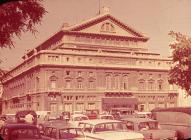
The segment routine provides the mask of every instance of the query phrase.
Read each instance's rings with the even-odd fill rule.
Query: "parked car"
[[[86,112],[82,111],[73,111],[72,115],[73,114],[84,114]]]
[[[113,115],[109,114],[100,114],[98,117],[98,119],[105,119],[114,120],[114,119]]]
[[[16,112],[15,119],[16,117],[16,122],[19,123],[30,123],[36,125],[37,123],[37,115],[35,111],[33,110],[24,110]],[[26,116],[30,115],[31,116],[29,120],[31,120],[31,122],[26,122],[28,121],[28,117]]]
[[[48,117],[50,113],[50,111],[36,111],[37,117],[37,121],[39,122],[43,122],[44,120],[48,120]]]
[[[140,133],[135,132],[128,130],[126,124],[120,121],[116,120],[97,119],[96,119],[92,120],[85,120],[80,122],[79,125],[83,130],[84,134],[86,138],[94,139],[105,140],[143,140],[144,138],[144,136]]]
[[[134,116],[135,114],[135,117],[142,118],[151,118],[151,114],[153,113],[150,112],[135,112]]]
[[[177,133],[178,140],[189,139],[191,139],[191,107],[171,107],[167,108],[156,108],[152,110],[151,109],[152,115],[152,117],[157,120],[160,124],[161,128],[166,129],[175,130]]]
[[[67,122],[65,120],[55,119],[51,120],[47,120],[43,122],[38,123],[37,126],[39,129],[41,133],[43,133],[45,128],[46,127],[52,125],[58,125],[56,124],[65,125]]]
[[[79,122],[83,120],[89,120],[88,116],[87,116],[83,114],[73,114],[75,115],[71,115],[70,121],[68,121],[74,125],[78,126]]]
[[[177,138],[176,131],[171,130],[167,130],[161,129],[160,130],[158,121],[152,119],[146,118],[129,118],[125,117],[127,118],[122,118],[121,120],[126,123],[128,128],[132,130],[143,134],[144,135],[144,139],[147,140],[152,140],[150,139],[154,140],[165,139],[176,140]]]
[[[114,116],[115,119],[120,120],[121,117],[128,116],[133,116],[134,118],[134,115],[133,115],[135,111],[135,109],[133,108],[119,107],[121,108],[111,108],[109,112],[110,112],[110,114]]]
[[[12,123],[16,122],[16,116],[15,118],[16,114],[3,114],[5,115],[0,116],[5,119],[5,123]]]
[[[97,109],[88,109],[90,110],[86,110],[85,115],[87,115],[89,119],[97,119],[97,118],[99,114],[99,110]]]
[[[69,120],[71,116],[71,113],[68,111],[63,112],[61,113],[61,117],[65,120]]]
[[[14,124],[7,124],[4,126],[3,127],[1,131],[1,136],[3,139],[4,140],[42,140],[39,129],[34,125],[30,124],[22,124],[16,123]]]
[[[42,136],[43,139],[46,140],[56,140],[60,139],[65,140],[85,140],[85,137],[81,128],[77,127],[75,127],[69,123],[65,123],[67,124],[62,125],[64,124],[57,124],[47,125],[44,130],[44,132]]]

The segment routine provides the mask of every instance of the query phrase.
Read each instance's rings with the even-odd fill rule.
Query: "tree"
[[[28,31],[33,33],[37,32],[35,28],[35,25],[41,23],[42,18],[46,11],[42,5],[41,4],[42,0],[19,0],[17,1],[7,2],[0,5],[0,48],[10,48],[14,47],[13,37],[18,36],[16,37],[20,37],[23,32],[28,32]]]
[[[187,95],[191,95],[191,38],[185,35],[171,31],[169,34],[170,35],[176,40],[174,43],[169,45],[173,51],[172,54],[173,65],[170,70],[169,75],[169,83],[171,84],[175,84],[179,86],[183,89],[189,94]]]

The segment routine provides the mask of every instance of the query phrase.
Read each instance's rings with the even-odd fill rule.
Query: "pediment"
[[[137,37],[145,37],[142,34],[131,27],[123,23],[112,16],[108,14],[106,15],[99,16],[89,20],[82,22],[82,23],[69,28],[69,31],[74,31],[86,33],[103,34],[120,36]]]
[[[60,31],[55,34],[38,46],[33,50],[29,51],[26,55],[21,58],[26,59],[41,50],[52,49],[58,48],[62,43],[61,44],[64,35],[71,34],[85,34],[100,35],[106,35],[120,37],[134,38],[146,41],[148,40],[148,37],[144,36],[144,35],[128,25],[115,18],[109,14],[102,14],[104,15],[99,15],[95,17],[72,26],[63,27]]]

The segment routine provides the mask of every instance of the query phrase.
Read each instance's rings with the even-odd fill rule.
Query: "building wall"
[[[18,78],[8,82],[7,85],[7,92],[6,96],[8,99],[6,105],[4,103],[4,112],[13,113],[18,110],[28,109],[41,110],[51,110],[53,114],[57,114],[63,111],[70,111],[90,109],[96,108],[97,109],[102,110],[102,106],[101,99],[106,96],[104,94],[109,92],[114,93],[122,92],[133,93],[134,96],[138,98],[140,105],[139,109],[141,109],[141,105],[144,106],[144,111],[149,111],[155,107],[159,107],[176,106],[176,96],[172,97],[169,95],[170,87],[167,81],[167,71],[157,71],[129,69],[112,68],[108,69],[108,68],[83,67],[59,66],[47,65],[42,67],[37,67],[32,70],[27,72]],[[19,98],[19,101],[13,101],[15,100],[14,96]]]
[[[59,32],[23,57],[24,61],[19,65],[4,76],[3,81],[4,88],[3,101],[3,113],[14,113],[18,110],[28,109],[41,110],[51,110],[51,113],[58,114],[63,111],[71,111],[97,108],[102,112],[102,100],[106,95],[106,93],[112,93],[111,97],[119,98],[117,97],[129,98],[126,93],[131,93],[134,97],[138,98],[139,104],[139,110],[149,111],[155,107],[160,107],[177,106],[177,92],[175,88],[171,89],[168,83],[168,71],[171,65],[171,60],[168,58],[163,58],[158,54],[149,52],[148,49],[147,42],[148,38],[141,35],[129,27],[121,23],[110,16],[105,16],[106,20],[104,21],[94,20],[88,24],[87,24],[76,27],[77,28],[83,28],[72,32],[65,30]],[[88,25],[93,22],[92,26]],[[83,26],[90,26],[86,28]],[[119,93],[124,93],[126,94],[117,94]]]

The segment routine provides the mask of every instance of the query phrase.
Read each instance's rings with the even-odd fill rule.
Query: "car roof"
[[[148,118],[135,118],[137,117],[131,118],[125,117],[120,120],[125,121],[130,121],[135,123],[148,122],[156,122],[158,121]]]
[[[144,114],[142,115],[147,114],[151,114],[151,112],[135,112],[135,114]]]
[[[72,117],[87,117],[88,119],[88,116],[83,114],[73,114]]]
[[[185,113],[190,115],[191,113],[191,107],[171,107],[167,108],[156,108],[150,111],[153,113],[158,112],[168,112],[166,113],[171,112],[180,112]]]
[[[20,129],[24,128],[26,129],[29,128],[37,128],[37,126],[30,124],[16,123],[9,123],[5,125],[6,128],[11,129],[16,129],[14,128],[18,129],[22,128]]]
[[[86,123],[91,125],[95,125],[105,123],[117,123],[115,122],[119,123],[117,122],[123,122],[118,120],[102,119],[93,119],[91,120],[83,120],[79,122],[82,123]]]
[[[52,123],[54,124],[50,124],[45,127],[51,127],[59,129],[64,129],[75,128],[79,128],[79,127],[71,123],[66,123],[62,124],[64,123],[60,124],[56,124]]]

